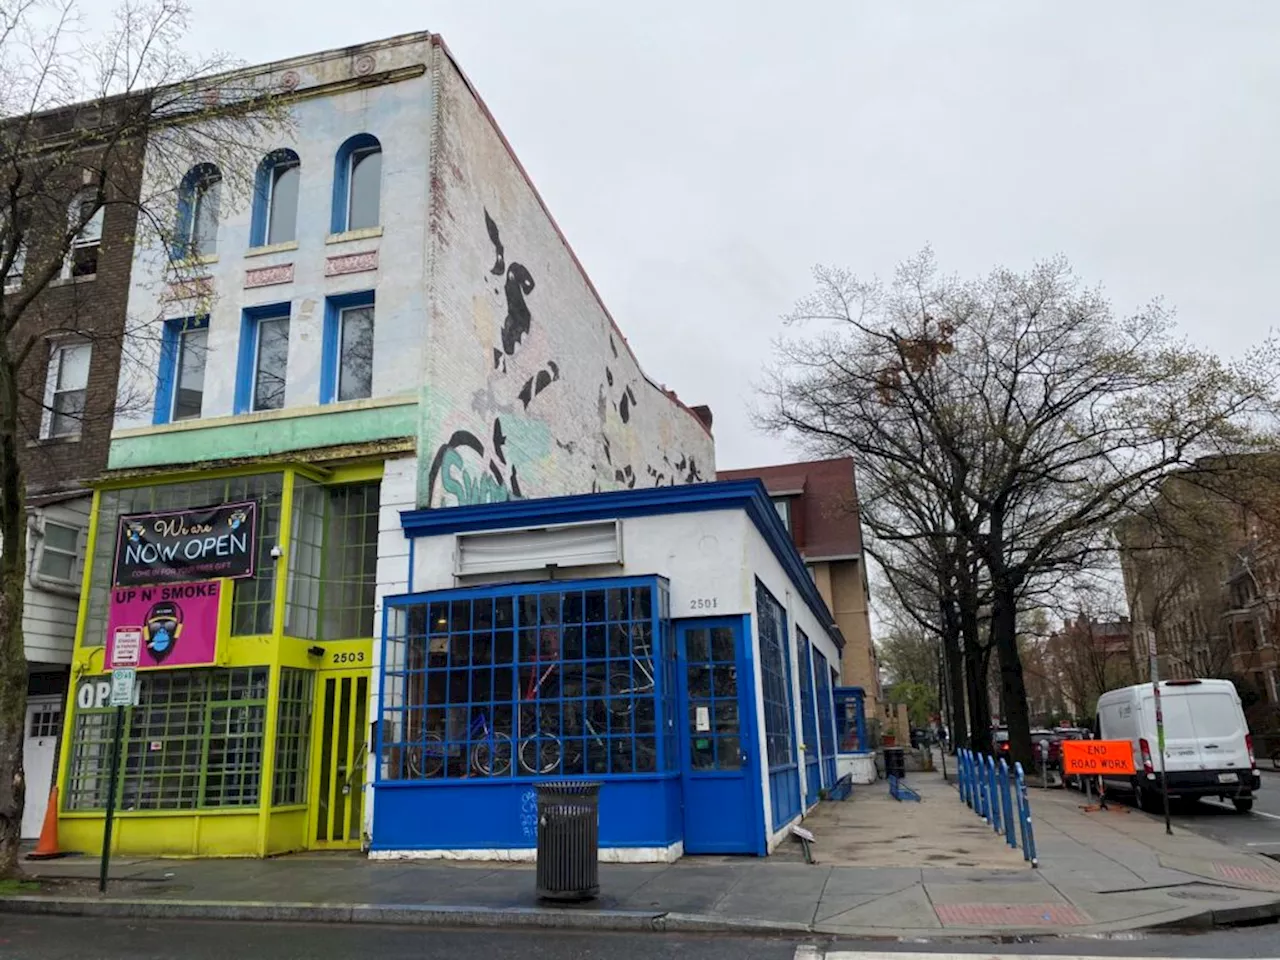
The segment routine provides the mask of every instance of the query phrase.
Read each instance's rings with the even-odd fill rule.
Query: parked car
[[[1165,747],[1163,757],[1158,749],[1154,696],[1150,683],[1104,693],[1097,704],[1101,739],[1126,740],[1132,744],[1136,772],[1132,776],[1103,775],[1106,789],[1131,796],[1141,809],[1155,809],[1164,784],[1171,799],[1213,797],[1231,801],[1238,812],[1245,813],[1253,807],[1253,794],[1260,788],[1261,778],[1256,766],[1251,737],[1237,691],[1231,681],[1218,679],[1163,680],[1160,685]]]

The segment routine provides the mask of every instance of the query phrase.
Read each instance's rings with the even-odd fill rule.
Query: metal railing
[[[1022,764],[1016,763],[1011,774],[1007,761],[961,748],[957,753],[959,797],[964,803],[991,826],[995,833],[1003,834],[1006,843],[1012,848],[1021,847],[1024,858],[1033,868],[1038,866],[1031,812]]]

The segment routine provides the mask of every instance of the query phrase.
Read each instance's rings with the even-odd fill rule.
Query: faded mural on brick
[[[516,498],[696,482],[713,478],[714,469],[691,454],[670,451],[671,444],[633,436],[635,415],[640,404],[674,402],[626,370],[635,368],[629,355],[622,355],[612,331],[609,336],[609,353],[592,366],[594,402],[585,405],[569,396],[557,398],[556,393],[567,388],[567,371],[583,371],[582,357],[563,356],[581,345],[550,334],[556,322],[556,304],[539,299],[539,281],[534,269],[504,243],[501,223],[484,207],[476,219],[487,235],[493,260],[477,267],[478,280],[493,306],[494,328],[487,381],[471,395],[467,411],[459,411],[456,424],[441,431],[444,441],[428,453],[428,506],[443,506],[505,501]],[[567,457],[582,478],[572,490],[542,489],[538,479],[546,474],[545,461]],[[571,404],[572,424],[565,424],[563,409],[557,417],[549,406],[559,401]],[[667,447],[669,452],[644,457],[643,448]]]

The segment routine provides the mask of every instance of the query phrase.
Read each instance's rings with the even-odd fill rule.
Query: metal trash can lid
[[[601,787],[603,782],[581,781],[551,781],[535,783],[535,787],[538,791],[561,796],[579,796],[595,794]]]

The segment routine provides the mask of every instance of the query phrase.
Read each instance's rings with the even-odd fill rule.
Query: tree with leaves
[[[98,298],[79,282],[93,277],[99,257],[147,252],[162,259],[164,281],[177,291],[201,276],[201,260],[188,224],[178,214],[178,186],[197,162],[219,168],[229,202],[247,198],[263,136],[289,122],[281,100],[252,73],[226,72],[237,65],[225,56],[192,57],[183,50],[188,10],[181,0],[125,0],[105,33],[83,31],[76,0],[17,0],[0,4],[0,543],[0,875],[15,875],[25,791],[22,757],[27,677],[22,622],[26,576],[28,492],[23,471],[43,422],[82,424],[92,420],[109,423],[119,405],[133,401],[127,392],[95,406],[81,393],[46,399],[43,374],[50,337],[67,337],[91,343],[113,380],[124,343],[145,344],[156,319],[119,316],[107,323],[92,310]],[[124,228],[103,234],[104,221]]]
[[[1171,318],[1157,303],[1119,319],[1099,291],[1085,287],[1061,258],[1046,261],[1023,273],[1001,268],[973,281],[945,276],[928,251],[902,264],[890,285],[862,281],[846,270],[818,268],[816,292],[801,301],[787,320],[816,332],[780,341],[778,362],[764,388],[769,404],[766,425],[793,434],[816,453],[853,455],[862,474],[869,463],[892,464],[907,482],[926,484],[951,504],[952,532],[979,563],[990,598],[990,643],[998,660],[1000,691],[1014,759],[1031,762],[1032,744],[1018,637],[1018,614],[1045,585],[1091,565],[1111,548],[1110,529],[1129,507],[1173,468],[1188,466],[1205,453],[1261,448],[1275,419],[1276,354],[1270,342],[1231,364],[1180,341]],[[959,607],[964,615],[977,616],[973,597]]]

